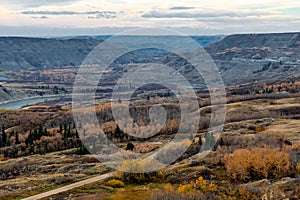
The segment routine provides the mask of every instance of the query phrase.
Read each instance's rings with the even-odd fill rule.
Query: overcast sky
[[[280,32],[291,32],[300,31],[300,0],[253,0],[249,1],[243,0],[179,0],[144,0],[138,1],[130,0],[0,0],[0,35],[5,36],[11,35],[22,36],[48,36],[71,35],[90,35],[115,34],[132,28],[141,27],[156,27],[171,28],[189,35],[209,35],[243,33]]]

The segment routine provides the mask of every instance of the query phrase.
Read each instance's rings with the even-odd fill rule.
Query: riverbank
[[[34,105],[34,104],[47,101],[61,98],[66,96],[58,95],[48,95],[46,96],[35,96],[27,98],[21,99],[17,99],[12,101],[8,101],[0,103],[0,108],[7,109],[19,109],[25,106]]]

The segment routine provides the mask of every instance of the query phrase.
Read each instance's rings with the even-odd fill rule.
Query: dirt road
[[[105,174],[92,178],[82,181],[65,186],[57,189],[53,190],[40,194],[23,199],[24,200],[34,200],[41,199],[47,197],[64,192],[80,187],[84,185],[99,181],[110,177],[113,176],[113,173],[109,173]]]

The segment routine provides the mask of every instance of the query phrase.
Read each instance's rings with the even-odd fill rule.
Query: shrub
[[[198,179],[194,180],[187,184],[181,184],[177,187],[172,186],[174,185],[169,184],[165,186],[165,190],[160,193],[157,193],[153,194],[152,199],[166,199],[164,200],[173,199],[215,199],[215,192],[217,191],[217,187],[218,186],[213,183],[208,183],[201,175]]]
[[[160,191],[162,192],[157,192],[154,194],[152,194],[151,200],[215,200],[216,198],[214,194],[210,193],[203,193],[197,192],[185,194],[179,194],[176,192],[172,193],[168,193],[164,191]]]
[[[111,179],[113,180],[109,180],[107,183],[107,185],[112,187],[115,188],[123,188],[125,186],[124,182],[120,181],[121,180]]]
[[[135,147],[133,143],[129,142],[128,142],[126,147],[126,151],[127,150],[133,151]]]
[[[154,169],[153,167],[161,165],[159,163],[154,161],[150,159],[143,160],[141,159],[133,159],[131,160],[124,160],[121,165],[119,169],[115,174],[115,177],[124,181],[132,183],[142,183],[160,179],[164,176],[162,171],[156,172],[157,171],[152,171],[149,169]]]
[[[256,132],[261,132],[265,130],[265,128],[260,126],[256,126],[255,129]]]
[[[236,181],[240,181],[259,180],[265,178],[280,178],[286,175],[290,167],[290,158],[288,153],[280,151],[276,149],[268,148],[254,148],[250,150],[244,149],[239,149],[230,154],[226,154],[224,157],[224,161],[227,172],[231,179]]]
[[[177,192],[180,193],[186,193],[195,191],[206,192],[212,192],[217,190],[217,186],[213,183],[208,183],[206,180],[205,181],[201,175],[198,179],[192,181],[188,184],[180,185],[179,186],[177,189]]]
[[[253,200],[258,199],[258,197],[250,192],[245,188],[239,188],[235,189],[231,188],[223,188],[218,191],[218,195],[222,197],[219,199],[234,200]]]
[[[48,180],[53,184],[56,185],[66,184],[64,183],[70,183],[74,181],[74,178],[70,176],[58,176],[54,177]]]
[[[170,184],[166,185],[165,190],[168,193],[176,192],[180,194],[190,193],[195,192],[212,192],[217,191],[217,185],[216,185],[213,183],[208,183],[201,175],[198,179],[194,180],[187,184],[181,184],[176,188],[175,188]]]
[[[134,152],[139,153],[148,153],[153,151],[159,148],[159,146],[155,144],[149,143],[141,143],[143,144],[139,144],[134,147]]]

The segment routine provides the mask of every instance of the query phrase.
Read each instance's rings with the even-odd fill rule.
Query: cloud
[[[198,19],[199,22],[212,22],[221,24],[236,25],[244,26],[245,24],[250,25],[256,26],[257,27],[269,25],[267,26],[273,26],[277,25],[282,26],[282,24],[286,24],[286,21],[289,21],[289,24],[295,24],[299,23],[300,18],[292,17],[294,18],[280,17],[282,18],[279,17],[275,18],[220,18],[202,19]]]
[[[107,19],[112,18],[116,18],[118,13],[113,11],[93,11],[83,12],[65,11],[24,11],[20,13],[26,15],[54,15],[58,16],[65,15],[91,15],[87,17],[90,19],[94,19],[105,18]]]
[[[88,16],[89,19],[97,19],[104,18],[109,19],[118,17],[115,15],[110,14],[103,12],[102,13],[98,13],[94,16]]]
[[[1,0],[1,4],[9,6],[18,7],[38,7],[48,5],[65,5],[72,4],[72,3],[80,1],[81,0],[20,0]]]
[[[31,18],[36,19],[48,19],[48,17],[46,16],[37,17],[34,16]]]
[[[194,7],[180,6],[175,6],[177,7],[171,7],[170,10],[188,10],[196,8]]]
[[[246,10],[248,11],[239,11],[233,12],[235,11],[230,12],[214,11],[208,11],[188,12],[169,12],[163,11],[165,12],[159,11],[152,11],[148,13],[143,14],[142,17],[147,18],[196,18],[194,19],[200,18],[204,18],[223,17],[259,17],[274,14],[276,14],[276,12],[270,11],[260,11],[256,10],[256,11]]]
[[[32,15],[42,15],[40,14],[45,15],[80,15],[97,14],[104,14],[102,13],[111,14],[116,14],[116,12],[110,11],[94,11],[82,12],[66,11],[25,11],[21,12],[21,14]]]

